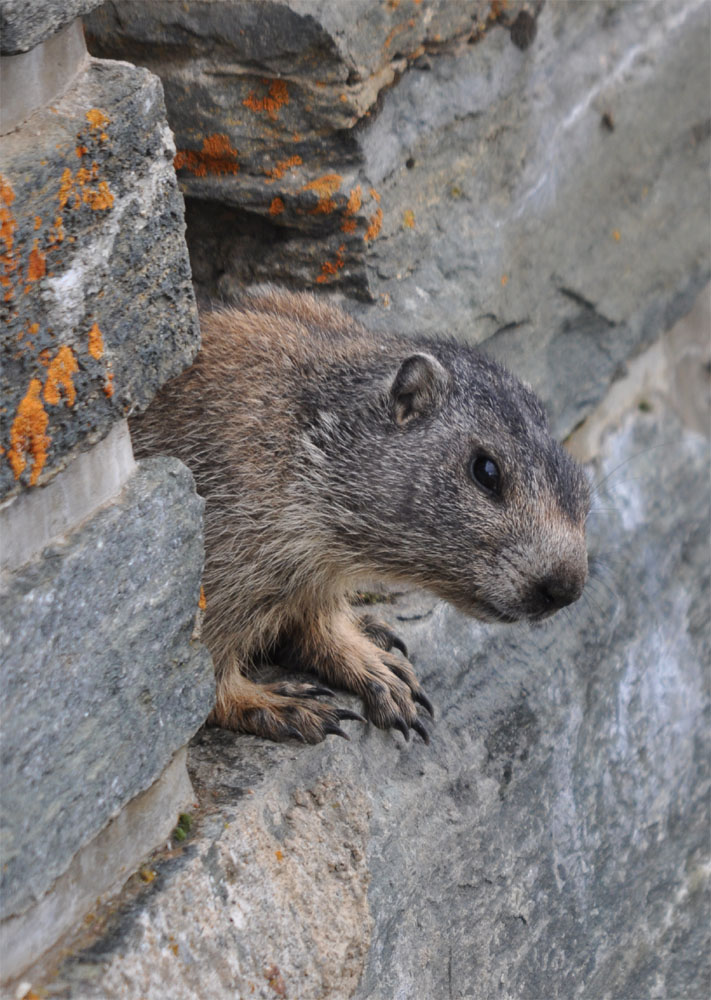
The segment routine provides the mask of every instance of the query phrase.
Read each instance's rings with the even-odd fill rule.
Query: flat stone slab
[[[176,458],[143,461],[117,498],[13,574],[0,597],[0,654],[3,694],[0,741],[2,799],[0,822],[3,861],[0,882],[3,918],[21,913],[39,901],[57,877],[67,869],[76,851],[91,839],[136,795],[147,788],[200,726],[213,704],[214,682],[211,660],[204,646],[190,639],[198,606],[203,557],[201,519],[202,502],[195,493],[191,474]]]
[[[112,425],[134,409],[146,406],[160,385],[187,366],[199,346],[199,334],[184,234],[183,208],[172,163],[175,150],[166,121],[160,81],[146,71],[126,65],[89,59],[68,90],[48,106],[35,111],[18,129],[3,137],[0,161],[0,210],[3,222],[3,255],[0,264],[0,448],[0,497],[46,482],[80,451],[104,437]]]
[[[400,630],[437,712],[430,746],[354,722],[346,723],[351,743],[333,738],[316,747],[271,744],[221,731],[205,731],[192,743],[191,771],[201,804],[195,834],[184,849],[153,860],[156,877],[147,887],[136,878],[116,905],[98,918],[99,936],[75,938],[69,957],[31,979],[53,997],[87,1000],[123,995],[162,1000],[292,997],[369,1000],[433,997],[582,1000],[613,998],[706,998],[709,984],[709,886],[710,696],[708,439],[680,424],[660,397],[652,394],[605,436],[593,476],[598,485],[590,527],[591,578],[582,602],[537,628],[482,626],[429,597],[411,593],[378,610]]]

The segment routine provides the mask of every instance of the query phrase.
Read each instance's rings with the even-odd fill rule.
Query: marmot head
[[[310,453],[307,459],[317,476],[330,531],[364,574],[420,584],[482,621],[540,620],[580,598],[587,575],[585,525],[589,507],[589,487],[583,471],[551,436],[543,409],[535,394],[505,369],[467,346],[429,341],[413,353],[393,357],[393,344],[385,345],[375,373],[371,362],[367,371],[339,372],[340,394],[315,416],[306,438]]]

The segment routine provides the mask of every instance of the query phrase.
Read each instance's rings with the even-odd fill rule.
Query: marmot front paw
[[[363,699],[366,717],[381,729],[397,728],[408,741],[411,729],[418,733],[425,743],[429,743],[429,734],[417,715],[417,705],[421,704],[433,717],[433,706],[422,690],[411,665],[405,656],[406,646],[389,626],[368,616],[355,621],[348,613],[334,617],[306,637],[300,658],[305,668],[313,670],[328,683],[359,695]],[[390,649],[398,649],[403,654],[393,653]]]
[[[350,739],[338,723],[347,719],[365,722],[364,717],[357,712],[315,700],[317,696],[334,694],[327,687],[306,683],[282,682],[271,684],[257,684],[238,673],[222,679],[218,687],[216,705],[207,722],[276,741],[295,739],[314,745],[332,734]]]

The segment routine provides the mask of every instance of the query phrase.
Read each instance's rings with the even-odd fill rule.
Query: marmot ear
[[[408,357],[402,362],[391,386],[390,393],[392,410],[396,423],[402,425],[415,418],[431,414],[441,405],[450,383],[449,373],[435,357],[426,353],[419,353]]]

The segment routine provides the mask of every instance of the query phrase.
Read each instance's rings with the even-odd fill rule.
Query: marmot
[[[417,702],[432,712],[399,639],[386,624],[358,614],[348,599],[366,581],[404,582],[427,588],[468,614],[488,622],[538,621],[579,598],[587,576],[585,529],[590,493],[583,471],[550,435],[542,406],[530,389],[499,365],[471,348],[449,340],[410,338],[373,333],[339,310],[309,295],[269,290],[238,305],[201,314],[202,347],[192,367],[163,387],[144,415],[131,420],[137,456],[168,452],[181,458],[191,469],[205,503],[205,614],[203,637],[214,658],[218,695],[211,722],[278,740],[295,736],[313,744],[340,730],[339,721],[359,714],[316,699],[334,693],[319,684],[258,684],[248,678],[250,667],[264,657],[314,673],[321,682],[359,694],[367,717],[378,726],[428,734],[417,715]]]

